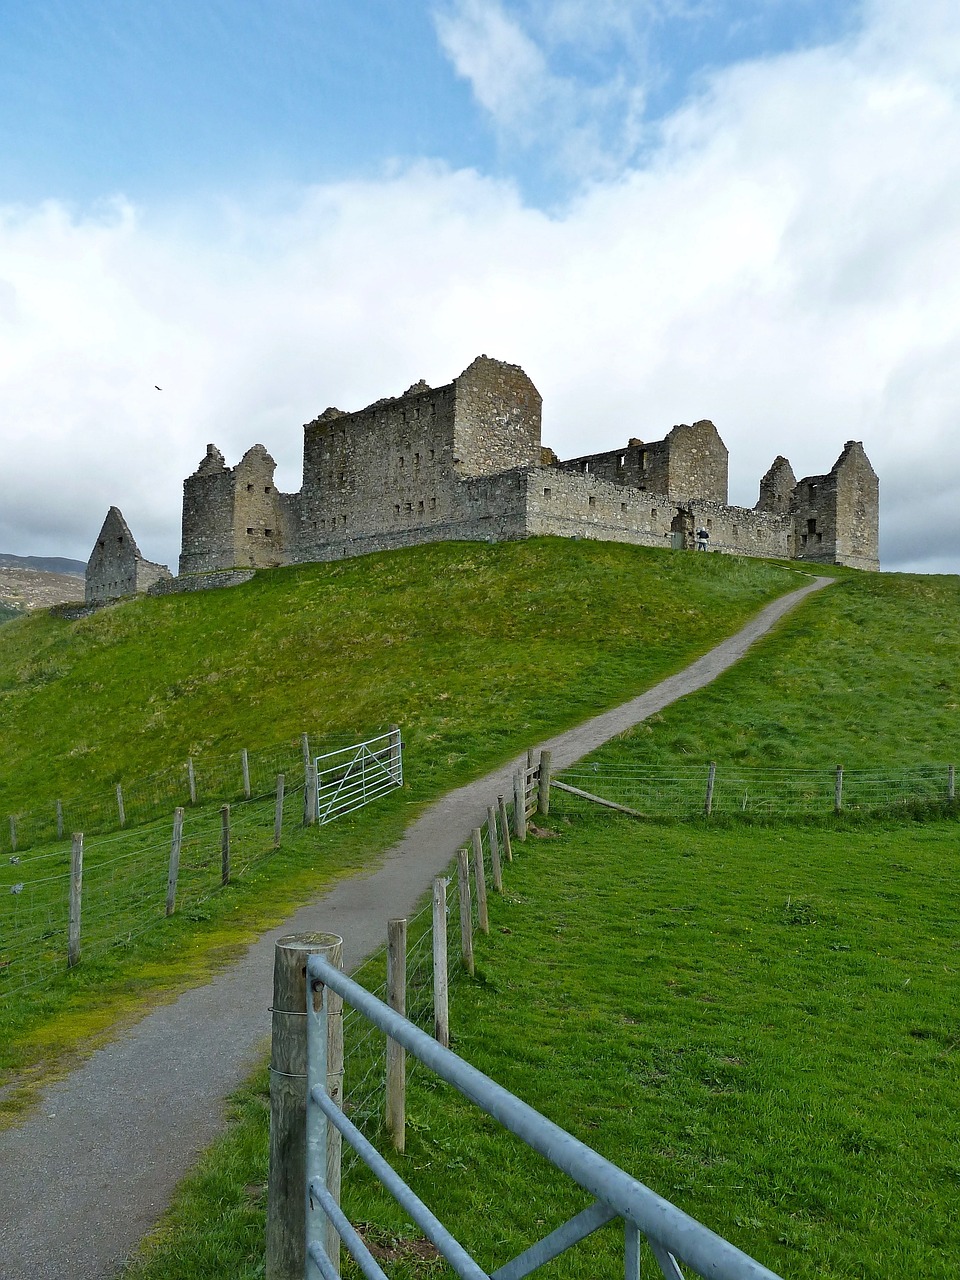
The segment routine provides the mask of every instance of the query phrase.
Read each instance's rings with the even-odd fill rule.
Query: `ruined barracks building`
[[[446,539],[506,540],[536,535],[574,536],[692,550],[702,529],[711,550],[878,569],[878,480],[860,443],[849,440],[829,473],[797,480],[786,458],[778,457],[761,481],[759,499],[753,510],[727,505],[728,452],[711,421],[676,426],[659,442],[632,439],[621,449],[561,461],[541,444],[541,396],[521,368],[481,355],[451,383],[435,389],[420,381],[399,397],[383,399],[355,413],[329,408],[304,428],[303,481],[299,494],[283,494],[274,485],[275,462],[261,444],[254,445],[232,469],[212,443],[195,473],[184,481],[182,544],[178,577],[146,579],[160,567],[142,561],[132,540],[110,544],[111,557],[104,559],[106,524],[87,568],[87,600],[98,602],[140,590],[176,591],[243,581],[256,568],[334,559]],[[120,548],[127,549],[126,568],[117,562]],[[123,517],[113,507],[107,523]]]

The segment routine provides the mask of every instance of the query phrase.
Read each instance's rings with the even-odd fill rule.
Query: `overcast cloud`
[[[880,478],[883,567],[960,571],[960,446],[955,425],[960,395],[960,11],[947,3],[880,0],[865,6],[862,30],[833,43],[726,67],[703,79],[701,92],[654,127],[640,119],[651,80],[642,25],[621,28],[630,7],[608,3],[600,9],[629,52],[606,83],[564,52],[593,6],[461,2],[436,9],[437,39],[509,146],[549,145],[578,192],[547,210],[530,206],[513,182],[430,160],[399,164],[375,179],[251,192],[249,198],[136,207],[119,196],[82,211],[58,203],[0,208],[0,400],[7,480],[0,522],[0,551],[87,557],[108,505],[120,505],[145,555],[176,565],[182,480],[214,440],[232,463],[257,440],[278,458],[280,487],[299,488],[301,425],[331,403],[352,410],[423,378],[447,382],[481,352],[522,364],[544,395],[544,440],[564,456],[615,446],[630,436],[657,439],[676,422],[712,417],[731,451],[731,501],[753,505],[759,477],[777,453],[787,453],[798,475],[829,470],[847,439],[862,439]]]

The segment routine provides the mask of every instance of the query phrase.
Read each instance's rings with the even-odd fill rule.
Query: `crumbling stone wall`
[[[156,583],[170,579],[171,575],[167,567],[147,560],[142,556],[122,514],[117,507],[111,505],[88,561],[85,576],[85,603],[99,604],[145,592]]]
[[[755,509],[776,514],[785,514],[790,512],[797,481],[790,463],[785,457],[779,455],[760,481],[759,496]]]
[[[651,546],[694,547],[698,527],[707,529],[710,549],[739,554],[804,558],[877,569],[878,489],[876,477],[859,443],[848,442],[831,473],[796,481],[788,460],[779,456],[762,480],[755,510],[727,506],[728,451],[710,420],[677,425],[659,442],[631,438],[625,447],[563,461],[541,443],[541,397],[521,368],[481,355],[454,381],[436,389],[420,381],[403,393],[349,414],[332,407],[304,427],[303,484],[299,494],[278,493],[273,482],[275,463],[262,445],[254,445],[231,471],[213,444],[195,473],[184,482],[183,541],[178,584],[221,585],[255,569],[284,563],[334,559],[442,539],[505,539],[540,534],[593,537]]]
[[[594,476],[608,482],[681,500],[696,496],[719,502],[727,502],[728,452],[712,422],[702,420],[690,425],[676,425],[663,440],[647,443],[633,437],[624,448],[579,457],[557,463],[560,470]]]
[[[275,461],[260,443],[248,450],[234,469],[227,468],[221,450],[209,443],[205,456],[195,473],[184,481],[180,575],[226,570],[239,566],[256,568],[275,567],[288,561],[288,544],[297,542],[298,532],[297,504],[291,503],[290,496],[279,493],[274,484]]]
[[[848,441],[833,468],[828,474],[804,477],[797,485],[791,502],[796,532],[796,558],[823,563],[833,563],[871,570],[879,570],[878,546],[879,492],[878,480],[860,442]]]

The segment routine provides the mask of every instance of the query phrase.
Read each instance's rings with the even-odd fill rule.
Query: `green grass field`
[[[456,987],[455,1048],[590,1144],[787,1277],[953,1276],[958,1249],[958,918],[955,821],[949,818],[742,822],[636,823],[563,799],[549,822],[555,834],[522,847],[479,953],[479,977]],[[8,807],[91,783],[103,787],[186,756],[256,744],[253,727],[269,711],[279,736],[299,733],[305,704],[332,734],[398,720],[406,728],[411,807],[584,715],[623,700],[709,647],[768,599],[801,581],[789,567],[547,540],[502,547],[443,547],[264,575],[232,593],[129,604],[74,625],[43,619],[29,638],[20,622],[0,633],[0,727],[24,766]],[[659,763],[901,768],[952,761],[957,753],[959,594],[955,579],[839,573],[838,583],[809,601],[731,673],[595,754],[599,770]],[[583,1202],[459,1103],[414,1074],[405,1172],[493,1268]],[[263,1075],[236,1097],[234,1123],[189,1182],[131,1275],[148,1280],[262,1276],[266,1113]],[[406,1244],[414,1235],[379,1194],[355,1177],[346,1200],[371,1239],[390,1244],[397,1276],[423,1276],[435,1269]],[[594,1276],[620,1248],[612,1232],[550,1275]],[[64,733],[84,748],[49,772],[59,696]],[[398,806],[375,832],[353,833],[359,858],[405,816]],[[91,696],[111,710],[98,737],[81,733]],[[307,886],[282,872],[271,883],[275,906]],[[222,951],[232,935],[214,919],[195,926]],[[28,715],[39,725],[40,749],[18,731]],[[270,914],[257,906],[243,924],[252,931]]]
[[[478,979],[458,981],[453,1002],[454,1049],[632,1174],[786,1277],[877,1280],[916,1273],[942,1280],[954,1276],[958,1242],[960,1026],[960,892],[954,856],[957,822],[871,824],[856,831],[642,824],[564,801],[549,818],[550,835],[517,847],[503,897],[491,900],[491,936],[478,939]],[[409,1083],[407,1153],[394,1161],[428,1203],[491,1271],[585,1203],[585,1197],[445,1087],[416,1070]],[[146,1280],[204,1280],[228,1272],[245,1280],[261,1274],[267,1114],[262,1076],[237,1099],[235,1124],[189,1184],[151,1248],[130,1274]],[[355,1170],[347,1180],[346,1205],[374,1242],[395,1242],[393,1276],[414,1278],[435,1273],[410,1247],[418,1235],[386,1197]],[[612,1228],[546,1274],[579,1277],[614,1274],[621,1244]]]
[[[904,1274],[952,1275],[960,1237],[956,1213],[960,1139],[953,1107],[958,1081],[956,972],[960,956],[954,820],[739,824],[735,822],[638,824],[562,798],[550,822],[558,837],[530,841],[509,871],[506,896],[493,904],[493,933],[480,944],[480,974],[456,988],[456,1046],[465,1056],[665,1195],[787,1277],[887,1277]],[[735,671],[595,754],[598,767],[725,761],[911,765],[951,759],[958,744],[953,718],[958,596],[954,580],[848,575],[789,619]],[[432,1204],[494,1267],[583,1202],[456,1099],[413,1074],[408,1152],[400,1163]],[[145,1279],[261,1274],[266,1112],[261,1078],[237,1099],[237,1123],[188,1185],[152,1247],[130,1273]],[[380,1193],[356,1179],[346,1198],[369,1239],[390,1245],[398,1276],[431,1274],[408,1243],[416,1235]],[[590,1249],[550,1273],[595,1276],[599,1262]],[[214,1198],[221,1211],[215,1231],[201,1225]],[[608,1232],[599,1238],[612,1266],[619,1245]]]
[[[0,961],[19,936],[28,908],[51,915],[27,976],[0,974],[0,1043],[0,1084],[29,1085],[0,1096],[0,1115],[30,1099],[32,1086],[94,1046],[116,1021],[206,975],[241,945],[341,876],[379,857],[423,803],[548,734],[630,695],[713,645],[766,601],[797,584],[795,571],[757,561],[674,556],[596,543],[545,540],[519,544],[452,544],[269,573],[228,591],[131,601],[74,622],[43,613],[12,623],[0,631],[0,736],[5,758],[17,763],[0,777],[0,812],[18,812],[21,837],[50,830],[56,798],[62,799],[67,831],[83,828],[85,817],[101,832],[115,819],[114,783],[123,783],[132,824],[150,818],[156,826],[123,837],[133,886],[97,874],[101,859],[113,863],[121,850],[88,842],[85,919],[110,918],[118,945],[89,950],[77,970],[38,985],[63,959],[66,910],[63,881],[34,894],[29,875],[61,874],[67,867],[66,845],[19,847],[22,863],[11,865],[6,821],[0,823],[5,868],[0,875]],[[279,740],[309,728],[312,743],[349,740],[393,721],[404,726],[408,786],[344,825],[291,836],[290,852],[271,856],[267,819],[253,877],[166,922],[160,918],[172,806],[184,803],[184,759],[196,759],[201,796],[239,784],[239,748],[249,747],[266,789],[270,764],[287,768],[276,754],[256,750]],[[143,913],[125,916],[125,901],[142,898],[145,881],[152,885],[151,930],[143,933]],[[203,863],[215,858],[215,815],[201,809],[187,818],[212,829]],[[138,840],[153,850],[135,861]]]

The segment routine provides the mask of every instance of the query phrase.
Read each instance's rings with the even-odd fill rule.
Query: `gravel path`
[[[294,932],[327,931],[343,935],[345,967],[352,968],[384,942],[387,918],[407,914],[476,826],[483,824],[490,799],[508,792],[516,762],[511,763],[436,802],[407,831],[374,871],[348,879],[259,939],[240,960],[204,987],[188,990],[172,1004],[160,1006],[46,1092],[39,1106],[18,1127],[0,1133],[0,1277],[4,1280],[102,1280],[113,1275],[168,1205],[175,1187],[224,1126],[224,1098],[244,1081],[263,1056],[268,1035],[274,943],[280,936]],[[538,745],[553,751],[553,770],[563,769],[618,734],[684,696],[702,688],[743,656],[748,647],[807,595],[834,581],[822,576],[767,606],[743,629],[673,677],[615,709]]]

